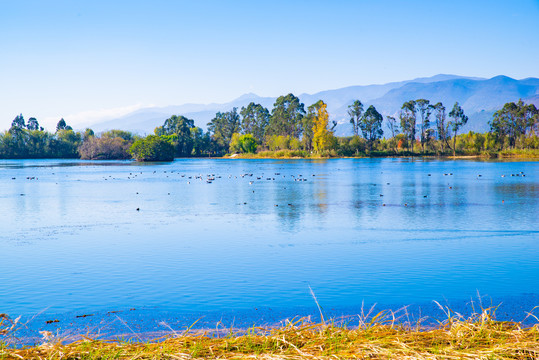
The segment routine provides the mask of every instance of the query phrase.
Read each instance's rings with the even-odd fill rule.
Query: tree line
[[[21,114],[14,119],[9,130],[0,134],[0,158],[70,158],[93,159],[127,159],[134,158],[140,161],[172,160],[176,157],[203,156],[222,156],[229,153],[259,153],[269,156],[379,156],[412,155],[470,155],[499,152],[508,149],[539,149],[539,111],[533,104],[526,104],[521,101],[507,103],[495,113],[489,122],[490,131],[486,133],[476,133],[458,134],[468,119],[459,103],[455,103],[449,112],[441,102],[433,103],[426,99],[418,99],[405,102],[396,116],[385,116],[386,132],[383,127],[385,117],[372,105],[367,107],[359,100],[353,101],[347,108],[353,136],[338,137],[333,134],[337,123],[329,120],[327,105],[321,100],[307,107],[293,94],[277,97],[271,111],[260,104],[252,102],[239,110],[234,108],[226,112],[217,112],[207,125],[208,131],[195,126],[194,121],[181,115],[173,115],[154,130],[154,134],[142,137],[127,131],[113,130],[97,135],[90,129],[77,133],[62,119],[58,122],[55,133],[46,132],[34,116],[26,122]]]

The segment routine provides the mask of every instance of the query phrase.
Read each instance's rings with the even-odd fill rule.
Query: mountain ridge
[[[384,84],[360,85],[320,91],[313,94],[304,93],[298,96],[306,107],[319,100],[326,101],[331,120],[337,121],[336,134],[342,136],[351,134],[351,128],[347,118],[347,107],[354,100],[359,99],[366,107],[373,104],[384,117],[397,115],[400,108],[405,101],[421,98],[429,99],[433,104],[439,101],[444,104],[448,113],[457,100],[471,119],[462,131],[488,131],[488,122],[494,111],[507,102],[529,99],[533,103],[539,94],[539,79],[531,77],[519,80],[503,75],[494,76],[490,79],[447,74],[439,74],[433,76]],[[239,109],[251,102],[259,103],[271,110],[277,97],[263,97],[251,92],[242,95],[226,103],[195,104],[191,103],[158,107],[142,108],[117,118],[88,125],[98,132],[118,128],[133,131],[142,134],[152,133],[154,128],[163,124],[166,119],[173,115],[182,115],[195,120],[195,124],[204,129],[216,112],[230,111],[234,106]]]

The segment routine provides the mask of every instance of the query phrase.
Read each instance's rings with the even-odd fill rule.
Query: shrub
[[[161,137],[156,135],[148,135],[150,136],[136,140],[130,148],[129,151],[137,161],[172,161],[174,158],[175,149],[172,144]]]

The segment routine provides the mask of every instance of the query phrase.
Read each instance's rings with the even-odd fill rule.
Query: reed
[[[373,308],[356,316],[356,326],[350,327],[345,319],[325,321],[321,323],[312,323],[308,317],[287,321],[280,326],[268,328],[256,327],[245,329],[228,329],[220,324],[213,330],[194,330],[190,327],[182,331],[170,328],[170,334],[146,342],[140,341],[137,335],[121,340],[106,340],[83,336],[78,340],[70,343],[64,338],[43,331],[43,341],[40,345],[22,348],[0,343],[0,359],[160,359],[250,359],[254,358],[271,359],[342,359],[347,358],[370,359],[539,359],[539,319],[530,313],[537,324],[525,327],[522,323],[495,321],[496,307],[483,308],[477,313],[465,318],[446,307],[439,305],[447,317],[433,326],[422,325],[420,320],[413,323],[406,320],[406,310],[399,315],[391,310],[374,313]],[[6,316],[1,324],[4,338],[13,330],[13,322]]]

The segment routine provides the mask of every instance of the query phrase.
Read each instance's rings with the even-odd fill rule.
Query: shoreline
[[[0,158],[0,161],[17,161],[40,160],[66,160],[71,161],[94,162],[98,161],[101,162],[131,162],[143,164],[156,163],[169,163],[178,160],[184,160],[188,159],[197,160],[255,160],[262,159],[285,160],[316,160],[361,159],[405,159],[409,158],[418,159],[441,160],[483,160],[487,161],[506,160],[533,161],[539,161],[539,152],[537,155],[533,154],[528,154],[498,155],[494,157],[485,155],[412,155],[408,154],[398,155],[370,156],[310,156],[306,157],[300,156],[259,156],[256,154],[237,154],[218,156],[178,157],[171,161],[137,161],[134,159],[91,159],[69,158]]]
[[[326,322],[343,323],[352,328],[360,326],[362,317],[374,318],[378,313],[390,313],[394,322],[401,325],[407,323],[420,324],[425,328],[432,328],[447,319],[449,310],[452,315],[459,314],[465,318],[469,318],[486,308],[494,309],[492,315],[497,321],[518,323],[524,326],[539,326],[539,320],[536,316],[539,312],[539,294],[527,294],[493,297],[478,295],[474,297],[439,301],[425,301],[389,303],[363,302],[354,305],[338,306],[321,304],[321,309],[313,299],[313,304],[290,307],[281,307],[265,306],[253,308],[219,308],[202,310],[176,309],[162,306],[132,307],[89,308],[84,310],[73,310],[65,312],[51,312],[46,309],[36,313],[23,313],[11,311],[0,316],[0,344],[2,340],[2,329],[7,329],[9,324],[19,317],[18,323],[9,331],[13,337],[18,339],[15,345],[22,346],[32,345],[40,342],[42,331],[47,331],[63,339],[63,343],[79,340],[79,334],[100,334],[100,339],[113,340],[129,337],[139,340],[151,341],[157,338],[188,329],[198,332],[202,331],[234,329],[238,333],[253,327],[262,328],[279,328],[291,321],[306,319],[314,323]],[[3,313],[9,309],[0,309]]]
[[[447,317],[434,326],[423,325],[420,318],[417,322],[408,321],[399,324],[398,319],[404,316],[388,311],[361,313],[357,325],[352,327],[345,319],[341,321],[324,320],[314,321],[310,318],[294,318],[278,326],[268,327],[254,326],[244,329],[216,325],[215,329],[193,329],[194,324],[184,329],[174,329],[170,327],[170,331],[143,335],[129,330],[114,339],[106,339],[99,333],[86,332],[66,337],[47,331],[40,332],[41,337],[34,345],[19,347],[0,341],[0,359],[100,359],[104,358],[125,359],[241,359],[245,358],[288,359],[372,358],[379,359],[399,358],[418,359],[430,358],[441,359],[457,358],[462,359],[493,358],[534,359],[539,355],[539,329],[536,324],[528,326],[518,322],[495,320],[497,307],[482,308],[468,317],[461,316],[448,307],[439,306]]]

